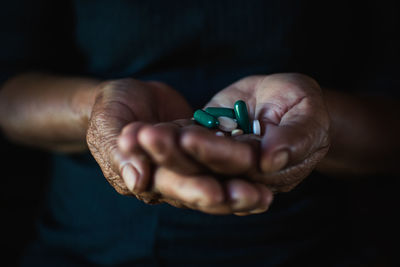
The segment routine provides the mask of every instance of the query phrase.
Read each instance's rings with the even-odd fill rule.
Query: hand
[[[177,135],[182,127],[193,123],[189,120],[177,120],[175,119],[191,116],[192,112],[185,100],[175,91],[162,83],[152,82],[142,82],[131,79],[123,79],[114,81],[104,82],[97,87],[98,94],[92,111],[87,134],[87,141],[90,151],[100,166],[105,177],[118,193],[125,195],[133,195],[147,203],[156,203],[165,202],[180,208],[190,208],[213,214],[228,214],[249,207],[264,207],[270,205],[272,193],[264,186],[260,184],[257,188],[249,187],[244,181],[234,180],[223,184],[216,180],[214,176],[203,174],[191,175],[173,172],[169,168],[154,166],[146,151],[160,151],[159,160],[173,154],[176,164],[188,167],[192,169],[197,168],[196,164],[189,161],[185,165],[185,159],[175,142],[179,139]],[[234,196],[228,200],[225,196],[225,190]],[[166,141],[168,146],[159,150],[159,145]],[[248,197],[250,191],[255,193]]]
[[[154,183],[151,191],[162,193],[159,200],[180,208],[190,208],[213,214],[235,214],[239,215],[243,212],[259,213],[264,211],[268,208],[272,201],[272,192],[264,185],[247,181],[238,177],[229,177],[229,179],[225,179],[219,175],[214,173],[189,157],[180,148],[181,132],[188,128],[195,127],[193,121],[189,120],[179,120],[172,122],[167,122],[155,124],[139,125],[141,129],[136,128],[137,122],[125,127],[119,139],[119,148],[127,153],[138,151],[144,151],[156,166],[153,179]]]
[[[251,180],[264,184],[276,192],[286,192],[291,190],[303,180],[314,168],[327,152],[330,144],[330,138],[329,134],[330,120],[323,99],[320,87],[315,81],[305,75],[297,74],[277,74],[265,76],[253,76],[245,78],[231,85],[214,96],[207,106],[216,107],[232,107],[239,98],[247,103],[251,120],[256,119],[260,120],[262,134],[260,138],[253,135],[244,135],[237,138],[224,138],[218,137],[208,130],[200,127],[189,127],[182,136],[182,146],[184,150],[198,161],[215,172],[223,174],[243,174]]]
[[[250,209],[265,210],[269,205],[272,199],[272,193],[262,184],[252,184],[239,179],[232,179],[228,181],[222,181],[206,170],[203,166],[187,157],[185,153],[179,149],[179,143],[181,130],[194,124],[190,119],[170,121],[175,119],[184,117],[188,118],[193,115],[188,104],[174,91],[165,85],[158,83],[147,83],[131,80],[122,80],[102,84],[99,89],[100,93],[93,110],[88,135],[88,144],[93,155],[101,167],[105,176],[119,193],[127,195],[133,194],[148,203],[166,202],[177,207],[194,209],[213,214],[228,214]]]
[[[97,97],[91,113],[87,135],[87,143],[92,154],[100,166],[106,178],[119,194],[130,195],[134,194],[148,202],[157,201],[161,192],[144,192],[148,189],[152,172],[151,163],[143,151],[138,150],[127,153],[123,149],[127,144],[118,145],[118,141],[122,132],[128,132],[137,131],[147,124],[169,121],[190,116],[192,111],[189,105],[178,93],[166,85],[156,82],[143,82],[131,79],[124,79],[120,80],[102,82],[97,88]],[[133,143],[137,140],[129,140]]]

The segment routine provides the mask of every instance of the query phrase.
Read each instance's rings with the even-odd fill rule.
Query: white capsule
[[[253,133],[256,135],[260,135],[261,133],[260,123],[259,120],[254,120],[253,123]]]
[[[225,134],[223,132],[219,131],[218,131],[214,134],[217,136],[225,136]]]
[[[228,117],[222,116],[220,117],[218,117],[219,124],[218,128],[224,131],[229,132],[237,128],[237,123],[232,119]]]
[[[244,133],[242,129],[235,129],[231,132],[231,136],[238,136],[243,134]]]

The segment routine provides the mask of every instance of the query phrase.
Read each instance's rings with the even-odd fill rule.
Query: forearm
[[[93,79],[57,76],[38,73],[26,73],[14,77],[5,83],[0,90],[0,125],[3,131],[12,141],[47,149],[66,151],[81,151],[86,149],[85,137],[89,118],[96,94],[95,89],[98,81]]]
[[[385,173],[392,174],[399,173],[399,159],[398,152],[400,148],[400,127],[399,123],[400,109],[399,102],[392,99],[381,97],[368,97],[354,96],[330,90],[324,90],[325,99],[331,118],[331,147],[327,155],[317,168],[319,171],[330,174],[348,175]]]

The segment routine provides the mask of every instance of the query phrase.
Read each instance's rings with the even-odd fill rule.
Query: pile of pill
[[[208,107],[204,110],[199,109],[194,112],[193,119],[199,124],[210,129],[217,128],[221,130],[221,131],[216,132],[216,135],[225,136],[223,132],[227,132],[234,136],[252,133],[256,135],[260,135],[260,124],[259,120],[254,120],[251,126],[246,103],[242,99],[235,102],[233,109],[229,108],[219,107]]]

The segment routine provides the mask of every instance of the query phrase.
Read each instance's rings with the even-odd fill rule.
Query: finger
[[[279,171],[274,172],[266,174],[259,173],[252,176],[253,180],[261,182],[267,185],[274,192],[289,192],[294,188],[305,178],[312,172],[318,162],[323,158],[326,153],[328,148],[324,148],[326,149],[321,149],[312,154],[303,161],[297,164],[289,166]]]
[[[232,179],[227,182],[226,186],[227,190],[227,194],[231,203],[232,211],[235,212],[249,211],[255,209],[259,203],[261,199],[260,191],[255,187],[255,185],[241,179]]]
[[[229,203],[225,203],[225,202],[217,204],[202,206],[204,205],[198,205],[197,203],[189,202],[185,202],[181,200],[171,199],[163,199],[163,202],[165,202],[169,204],[178,208],[187,208],[191,209],[214,215],[228,215],[233,213],[232,209]]]
[[[133,120],[132,113],[126,106],[120,104],[116,101],[109,103],[104,94],[99,94],[93,109],[87,132],[87,144],[93,156],[101,168],[102,171],[107,180],[115,189],[118,193],[126,195],[132,194],[122,178],[122,164],[128,160],[118,148],[117,141],[118,136],[122,128],[129,120]],[[131,186],[132,185],[136,176],[134,170],[127,168],[126,172]]]
[[[212,214],[245,214],[249,214],[254,211],[259,212],[267,210],[272,200],[273,196],[272,192],[263,185],[259,184],[250,183],[244,180],[238,178],[227,181],[224,185],[224,191],[226,192],[226,196],[227,202],[217,205],[202,207],[193,207],[204,212]],[[187,205],[189,207],[191,206]]]
[[[134,122],[125,126],[117,140],[118,148],[114,152],[113,161],[121,171],[122,176],[130,191],[136,193],[140,193],[146,190],[150,182],[150,161],[145,152],[140,146],[138,139],[138,134],[141,128],[142,128],[149,124],[141,122]]]
[[[161,195],[164,201],[176,207],[185,207],[211,214],[230,214],[243,211],[250,212],[256,210],[257,212],[264,211],[268,208],[272,200],[272,192],[262,185],[258,184],[253,184],[240,179],[234,179],[227,182],[223,185],[218,182],[213,178],[208,176],[190,176],[179,174],[165,168],[158,168],[154,176],[154,180],[153,191]]]
[[[190,127],[187,127],[181,135],[180,144],[184,151],[216,173],[231,175],[240,174],[244,173],[254,166],[255,158],[254,152],[251,146],[246,143],[237,141],[232,138],[227,138],[216,136],[213,132],[198,126],[194,126]]]
[[[256,208],[248,212],[251,214],[257,214],[262,213],[267,211],[272,203],[273,199],[274,196],[272,191],[269,188],[262,184],[256,184],[256,188],[259,190],[261,197],[259,202]]]
[[[177,119],[179,120],[175,120],[170,123],[172,123],[176,125],[181,128],[189,126],[194,125],[196,124],[194,120],[190,119]]]
[[[153,191],[161,194],[163,198],[176,200],[191,206],[192,207],[209,207],[222,204],[224,202],[225,198],[224,192],[221,184],[211,177],[207,176],[190,176],[176,173],[166,168],[160,167],[155,172],[154,176]]]
[[[318,120],[320,116],[314,114],[318,109],[312,108],[312,102],[305,97],[299,103],[285,114],[278,125],[272,124],[268,118],[266,119],[261,118],[261,122],[264,134],[262,141],[262,146],[260,167],[263,172],[274,172],[303,161],[318,150],[325,149],[329,146],[329,121]]]
[[[195,210],[197,210],[208,214],[217,215],[228,215],[233,213],[232,209],[229,203],[225,203],[217,204],[209,206],[199,206],[194,204],[194,205],[190,203],[184,203],[185,207]]]
[[[112,169],[117,173],[120,174],[125,184],[129,191],[136,194],[145,191],[150,181],[150,161],[144,155],[136,154],[132,154],[128,155],[124,153],[116,146],[110,153],[110,160]]]
[[[319,133],[320,129],[310,129],[311,127],[307,125],[300,126],[301,124],[297,125],[289,125],[281,126],[269,125],[267,129],[262,141],[261,158],[261,170],[265,173],[269,173],[279,171],[286,167],[292,166],[305,160],[320,149],[327,149],[329,142],[325,139],[328,136],[324,133]]]
[[[140,130],[142,127],[151,125],[143,122],[134,122],[127,125],[123,128],[121,133],[118,139],[118,145],[122,152],[129,153],[140,151],[143,151],[140,146],[138,139],[138,134]]]
[[[122,163],[120,168],[124,179],[126,183],[129,183],[130,190],[137,194],[145,191],[150,183],[150,161],[146,152],[141,146],[139,142],[139,133],[142,128],[151,127],[150,124],[142,122],[134,122],[125,126],[122,130],[121,134],[118,139],[118,147],[124,154],[124,156],[119,155],[119,159]],[[186,119],[184,120],[178,120],[173,122],[173,125],[182,126],[188,125],[194,123]],[[130,164],[125,167],[128,162]]]
[[[179,173],[188,174],[199,173],[202,169],[200,165],[188,157],[180,148],[178,142],[180,127],[174,123],[161,123],[154,126],[147,125],[149,126],[142,127],[138,135],[138,140],[141,146],[153,160],[157,164],[165,167]]]
[[[261,196],[256,208],[253,209],[248,211],[238,212],[233,213],[238,216],[246,216],[250,215],[263,213],[267,211],[269,208],[273,200],[273,192],[264,185],[262,184],[256,184],[256,188],[259,190],[260,196]]]

